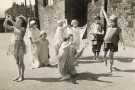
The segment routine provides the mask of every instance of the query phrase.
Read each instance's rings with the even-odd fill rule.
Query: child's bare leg
[[[104,53],[104,58],[105,64],[107,67],[107,57],[106,57],[108,52],[106,50]]]
[[[95,45],[92,45],[92,51],[94,55],[94,58],[92,59],[96,60],[96,56]]]
[[[24,60],[23,61],[24,57],[22,56],[21,61],[22,59],[21,65],[22,71],[22,75],[21,76],[23,80],[24,78],[24,73],[25,69]]]
[[[19,82],[24,80],[24,72],[25,68],[23,58],[24,60],[24,56],[25,55],[21,54],[19,56],[20,65],[19,63],[20,68],[19,66],[20,70],[20,77],[17,81]]]
[[[112,68],[114,62],[113,58],[114,54],[114,52],[110,51],[110,56],[109,54],[110,60],[110,71],[112,72],[113,71]]]
[[[94,53],[94,58],[92,59],[96,60],[96,52],[92,52]]]
[[[15,81],[19,79],[21,75],[19,74],[21,73],[20,66],[20,62],[18,56],[14,56],[15,58],[18,71],[18,76],[14,79],[12,80]]]
[[[99,52],[96,52],[96,59],[99,60]]]

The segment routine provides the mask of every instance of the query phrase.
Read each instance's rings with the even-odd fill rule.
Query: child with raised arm
[[[61,75],[61,80],[65,80],[69,79],[76,74],[76,72],[74,64],[74,58],[75,60],[74,55],[74,47],[72,47],[73,35],[70,34],[67,38],[64,38],[64,39],[59,50],[58,57],[58,65],[59,71]]]
[[[53,47],[54,45],[54,56],[55,57],[51,58],[55,60],[55,64],[57,64],[57,60],[56,60],[59,50],[60,47],[62,43],[65,36],[66,36],[66,32],[65,31],[67,27],[66,21],[62,20],[58,20],[57,23],[57,27],[54,37],[53,41],[54,39]]]
[[[32,64],[33,68],[37,68],[40,67],[39,54],[39,49],[40,45],[38,43],[34,43],[40,38],[40,31],[37,27],[36,20],[34,19],[30,20],[29,18],[27,30],[28,30],[28,37],[30,41],[30,46],[31,50],[30,51],[32,60]]]
[[[106,65],[107,65],[107,60],[106,56],[109,50],[110,50],[109,54],[110,62],[110,71],[112,72],[113,71],[113,67],[111,66],[113,66],[114,58],[114,53],[117,52],[118,52],[118,47],[119,39],[123,45],[124,47],[124,42],[122,36],[122,31],[120,27],[118,27],[117,22],[117,18],[118,20],[117,16],[113,15],[112,14],[108,20],[108,18],[106,13],[102,7],[102,11],[104,15],[107,22],[107,26],[108,24],[106,32],[104,39],[104,57]]]
[[[18,70],[18,74],[19,74],[17,78],[14,79],[14,81],[20,82],[24,80],[24,73],[25,69],[24,60],[24,55],[26,52],[26,48],[24,40],[25,32],[26,32],[26,28],[27,24],[26,19],[24,16],[20,15],[21,16],[16,17],[16,21],[13,21],[12,17],[10,16],[7,18],[6,19],[4,23],[4,27],[10,29],[8,30],[12,30],[14,31],[13,35],[13,39],[11,45],[12,43],[10,50],[11,53],[14,57],[16,61],[16,63]],[[9,21],[14,25],[12,26],[7,23]]]
[[[92,22],[90,34],[93,35],[92,42],[92,51],[94,54],[94,60],[99,59],[99,55],[102,43],[103,43],[103,39],[104,35],[103,25],[102,25],[100,20],[100,16],[95,16],[94,20],[95,18],[95,22],[93,24]]]
[[[81,56],[82,53],[85,47],[82,47],[82,39],[84,34],[86,30],[87,25],[83,26],[84,27],[79,27],[79,23],[78,20],[74,19],[71,21],[71,27],[67,29],[67,33],[68,35],[72,34],[74,39],[73,38],[73,43],[76,50],[77,51],[76,56],[77,57]]]

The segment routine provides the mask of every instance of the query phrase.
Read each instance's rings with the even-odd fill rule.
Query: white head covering
[[[74,18],[71,22],[71,25],[76,24],[77,26],[79,22],[75,19]]]
[[[30,22],[30,26],[34,25],[35,23],[36,25],[36,21],[35,20],[31,20]]]
[[[40,36],[46,34],[46,32],[42,30],[40,33]]]

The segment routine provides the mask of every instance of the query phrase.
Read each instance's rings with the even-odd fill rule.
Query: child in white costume
[[[37,27],[36,22],[35,20],[31,20],[30,22],[29,20],[28,27],[28,36],[30,40],[30,48],[31,48],[30,52],[32,57],[30,58],[32,58],[32,62],[33,68],[37,68],[40,67],[40,62],[38,57],[39,53],[39,49],[40,45],[38,43],[34,43],[40,38],[40,31]]]
[[[72,34],[74,39],[73,42],[74,45],[76,50],[77,50],[78,56],[79,54],[79,53],[83,51],[84,47],[81,47],[82,43],[81,44],[83,36],[85,32],[87,25],[83,27],[79,27],[78,24],[79,26],[79,22],[78,21],[74,19],[74,20],[71,21],[71,25],[73,26],[67,29],[67,34],[69,34],[67,35]]]
[[[57,27],[56,32],[54,36],[54,45],[53,43],[54,51],[54,56],[53,56],[51,61],[53,61],[53,64],[57,64],[58,62],[57,61],[57,57],[59,50],[60,47],[63,41],[65,35],[66,35],[65,31],[67,27],[67,25],[65,26],[63,25],[67,23],[63,21],[65,20],[59,20],[57,23]]]
[[[49,41],[45,38],[47,37],[47,33],[45,31],[41,31],[40,33],[40,37],[39,41],[36,42],[40,44],[39,55],[40,65],[43,66],[50,66],[49,61]]]
[[[67,38],[65,38],[61,45],[60,50],[59,48],[58,59],[58,65],[59,71],[61,75],[61,80],[65,80],[69,79],[76,74],[76,72],[74,62],[75,57],[74,56],[74,47],[73,49],[72,44],[73,36],[71,35]]]
[[[57,27],[56,32],[54,36],[54,40],[55,44],[54,42],[55,51],[55,55],[57,55],[60,47],[65,35],[65,32],[64,21],[60,20],[57,22]]]

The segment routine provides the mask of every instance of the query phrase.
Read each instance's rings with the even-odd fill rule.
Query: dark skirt
[[[98,35],[98,34],[94,36],[94,40],[92,40],[92,51],[95,52],[100,52],[101,47],[103,43],[103,35]]]

